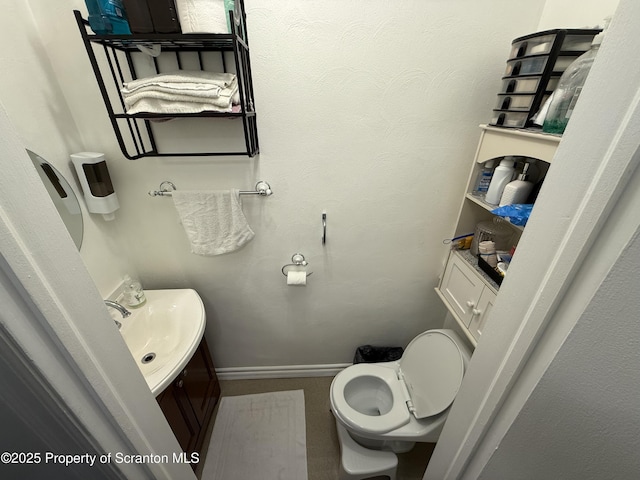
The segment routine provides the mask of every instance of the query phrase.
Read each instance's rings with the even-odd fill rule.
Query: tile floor
[[[304,390],[305,400],[308,480],[337,480],[339,464],[339,446],[333,416],[330,411],[329,392],[332,377],[311,377],[305,378],[270,379],[250,380],[224,380],[220,382],[223,396],[229,396],[300,389]],[[418,443],[411,452],[399,455],[398,480],[421,480],[425,469],[435,444],[422,444]],[[209,436],[215,422],[211,422]],[[202,459],[201,466],[206,459]]]

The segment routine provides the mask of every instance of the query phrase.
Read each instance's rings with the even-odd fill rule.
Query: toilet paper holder
[[[305,267],[309,264],[305,259],[304,255],[300,253],[295,253],[291,258],[292,263],[284,265],[281,270],[284,276],[287,276],[287,271],[284,270],[288,267]],[[310,272],[306,275],[309,276],[314,272]]]

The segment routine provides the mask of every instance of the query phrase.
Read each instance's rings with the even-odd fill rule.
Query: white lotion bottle
[[[493,205],[498,205],[502,196],[504,190],[506,186],[512,179],[515,171],[514,164],[514,157],[505,157],[495,169],[490,185],[485,197],[486,202]]]
[[[512,181],[505,186],[499,205],[500,206],[525,203],[532,191],[534,186],[532,182],[527,181],[528,176],[529,162],[524,164],[523,171],[519,176],[517,180]]]

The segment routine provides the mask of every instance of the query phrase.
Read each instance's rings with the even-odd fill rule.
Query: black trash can
[[[404,351],[402,347],[381,347],[368,345],[358,346],[355,353],[353,362],[354,364],[361,363],[372,363],[394,361],[401,358]]]

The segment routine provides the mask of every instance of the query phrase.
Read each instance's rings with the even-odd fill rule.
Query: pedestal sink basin
[[[206,320],[204,307],[200,297],[196,291],[191,289],[170,289],[166,290],[145,290],[147,302],[139,308],[129,308],[132,316],[118,319],[122,324],[120,331],[148,385],[154,395],[161,393],[186,365],[196,350],[203,336]]]

